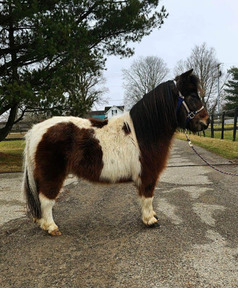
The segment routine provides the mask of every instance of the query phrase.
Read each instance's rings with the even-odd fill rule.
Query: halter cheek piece
[[[193,119],[196,115],[197,114],[204,109],[204,106],[203,106],[199,109],[195,111],[190,111],[190,110],[187,104],[186,104],[184,96],[182,95],[180,91],[178,91],[179,93],[177,107],[176,112],[178,113],[179,110],[182,104],[183,104],[184,107],[188,114],[187,117],[186,123],[187,125],[189,121]],[[175,86],[176,86],[176,82],[174,81]]]

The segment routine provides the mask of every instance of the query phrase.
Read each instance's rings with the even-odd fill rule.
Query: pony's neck
[[[178,125],[177,122],[176,111],[177,99],[176,94],[174,91],[174,85],[173,81],[169,81],[161,84],[147,94],[137,103],[131,108],[130,115],[132,120],[139,145],[149,148],[151,146],[158,145],[159,142],[163,140],[170,141]]]

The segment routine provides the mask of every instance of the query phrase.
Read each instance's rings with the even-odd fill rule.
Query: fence
[[[221,132],[220,136],[219,138],[216,134],[216,138],[224,139],[225,137],[225,133],[230,130],[229,135],[231,134],[230,139],[236,142],[238,126],[237,127],[238,110],[238,106],[236,109],[225,111],[219,114],[213,114],[210,116],[211,120],[210,126],[207,130],[203,132],[203,135],[209,137],[214,138],[215,136],[215,132]],[[15,125],[14,125],[10,135],[8,136],[6,140],[11,140],[22,139],[26,131],[27,131],[31,128],[34,123],[21,121]],[[14,136],[14,133],[21,134],[22,134],[21,137]],[[0,128],[5,124],[4,122],[0,122]]]
[[[237,128],[238,108],[238,107],[235,109],[227,111],[223,111],[222,113],[218,114],[212,114],[210,118],[211,118],[210,128],[205,132],[205,136],[210,132],[210,137],[213,138],[215,137],[215,132],[221,132],[219,137],[220,139],[224,139],[225,133],[227,131],[232,131],[228,134],[232,137],[229,137],[234,141],[236,141],[237,132],[238,126]]]

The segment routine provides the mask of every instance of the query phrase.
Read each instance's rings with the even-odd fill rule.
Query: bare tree
[[[92,108],[94,104],[102,104],[107,103],[107,100],[103,98],[104,93],[108,92],[108,89],[104,85],[106,81],[101,72],[95,73],[83,73],[79,74],[74,77],[75,84],[72,89],[68,89],[67,95],[64,102],[64,107],[66,107],[64,115],[70,115],[84,117]]]
[[[190,56],[185,60],[180,60],[177,64],[174,70],[174,74],[176,75],[180,74],[185,71],[192,68],[194,69],[194,73],[200,78],[201,82],[201,86],[202,90],[201,95],[203,102],[206,107],[210,112],[214,112],[216,108],[217,104],[218,97],[218,90],[221,97],[223,94],[223,89],[226,77],[225,73],[221,72],[221,63],[217,60],[215,50],[214,48],[208,48],[205,42],[200,46],[196,45],[193,49]]]
[[[123,76],[125,92],[124,99],[124,103],[127,108],[130,108],[144,96],[147,93],[153,89],[161,83],[167,75],[169,71],[165,62],[161,58],[154,56],[149,56],[147,57],[140,57],[138,60],[134,61],[129,69],[123,69]]]

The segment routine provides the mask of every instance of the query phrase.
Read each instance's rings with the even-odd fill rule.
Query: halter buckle
[[[194,118],[196,114],[196,112],[190,111],[188,114],[187,118],[191,119],[190,120]]]

